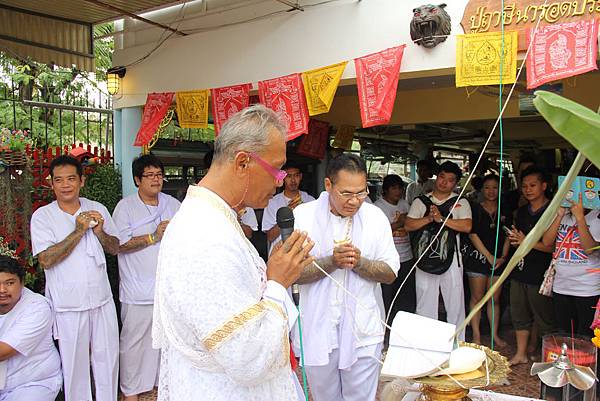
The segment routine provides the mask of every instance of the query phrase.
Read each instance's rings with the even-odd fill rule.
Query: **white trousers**
[[[417,268],[415,273],[416,287],[416,314],[434,319],[439,319],[438,312],[440,289],[447,314],[447,321],[452,324],[458,325],[463,322],[465,315],[463,276],[463,268],[454,263],[447,271],[440,275],[427,273]],[[464,340],[464,331],[459,334],[459,340]]]
[[[0,391],[0,401],[55,401],[56,398],[60,389],[60,386],[53,390],[44,386],[36,385],[21,386],[9,391]]]
[[[86,311],[68,312],[56,312],[56,336],[58,340],[64,380],[65,401],[92,401],[91,391],[90,361],[94,377],[96,401],[117,401],[119,335],[117,317],[114,302],[112,300],[100,307]]]
[[[333,350],[329,355],[329,363],[324,366],[306,366],[306,372],[310,391],[315,401],[375,401],[379,378],[381,353],[382,343],[359,349],[360,355],[356,362],[349,369],[343,370],[338,369],[339,359],[339,349]]]
[[[138,305],[121,303],[121,311],[122,327],[119,352],[120,358],[120,384],[121,392],[126,396],[134,395],[150,391],[158,384],[158,378],[160,359],[160,351],[152,348],[152,327],[153,305]]]

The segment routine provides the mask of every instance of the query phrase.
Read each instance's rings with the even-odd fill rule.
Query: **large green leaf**
[[[535,92],[534,105],[540,113],[552,127],[556,132],[569,142],[580,152],[584,155],[595,165],[600,167],[600,115],[592,110],[575,102],[554,93],[539,90]]]
[[[542,215],[538,222],[528,234],[512,256],[503,272],[493,286],[492,285],[480,302],[475,305],[467,317],[457,329],[455,336],[463,330],[473,317],[490,299],[508,277],[515,267],[523,257],[527,255],[539,241],[556,216],[557,211],[561,204],[567,192],[580,170],[584,163],[586,158],[579,152],[576,158],[562,184],[557,191],[549,205]]]

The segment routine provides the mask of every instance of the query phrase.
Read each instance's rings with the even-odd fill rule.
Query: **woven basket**
[[[27,164],[28,160],[26,153],[22,151],[5,150],[0,152],[0,161],[4,164],[8,166],[23,166]]]

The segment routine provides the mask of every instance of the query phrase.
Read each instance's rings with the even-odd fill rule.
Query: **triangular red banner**
[[[329,137],[329,130],[330,124],[327,122],[311,119],[310,118],[308,126],[308,135],[303,136],[296,151],[297,154],[308,157],[322,160],[325,158],[326,154]]]
[[[249,93],[252,86],[251,83],[211,89],[212,109],[215,131],[215,136],[218,134],[223,124],[234,114],[249,106]]]
[[[535,41],[527,59],[527,85],[529,89],[537,87],[545,83],[581,74],[597,69],[596,58],[597,54],[598,24],[596,20],[581,20],[577,21],[539,27],[535,33],[531,29],[529,39]]]
[[[362,124],[364,128],[388,123],[391,117],[396,96],[400,67],[405,47],[405,44],[397,47],[391,48],[355,59],[356,76]]]
[[[261,103],[281,114],[286,123],[288,131],[287,136],[289,141],[307,132],[308,128],[308,112],[301,74],[297,73],[286,76],[259,82],[259,95]]]
[[[141,126],[137,134],[133,146],[142,146],[148,144],[156,132],[160,123],[171,105],[174,94],[173,92],[168,92],[166,93],[151,93],[147,95],[147,98],[143,113]]]

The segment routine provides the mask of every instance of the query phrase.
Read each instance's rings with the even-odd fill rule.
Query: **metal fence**
[[[77,96],[40,95],[28,96],[11,81],[10,84],[0,82],[0,127],[15,129],[28,130],[36,142],[36,147],[46,148],[56,146],[61,147],[78,143],[84,143],[95,147],[102,148],[114,152],[114,123],[110,97],[99,90],[84,90]]]

